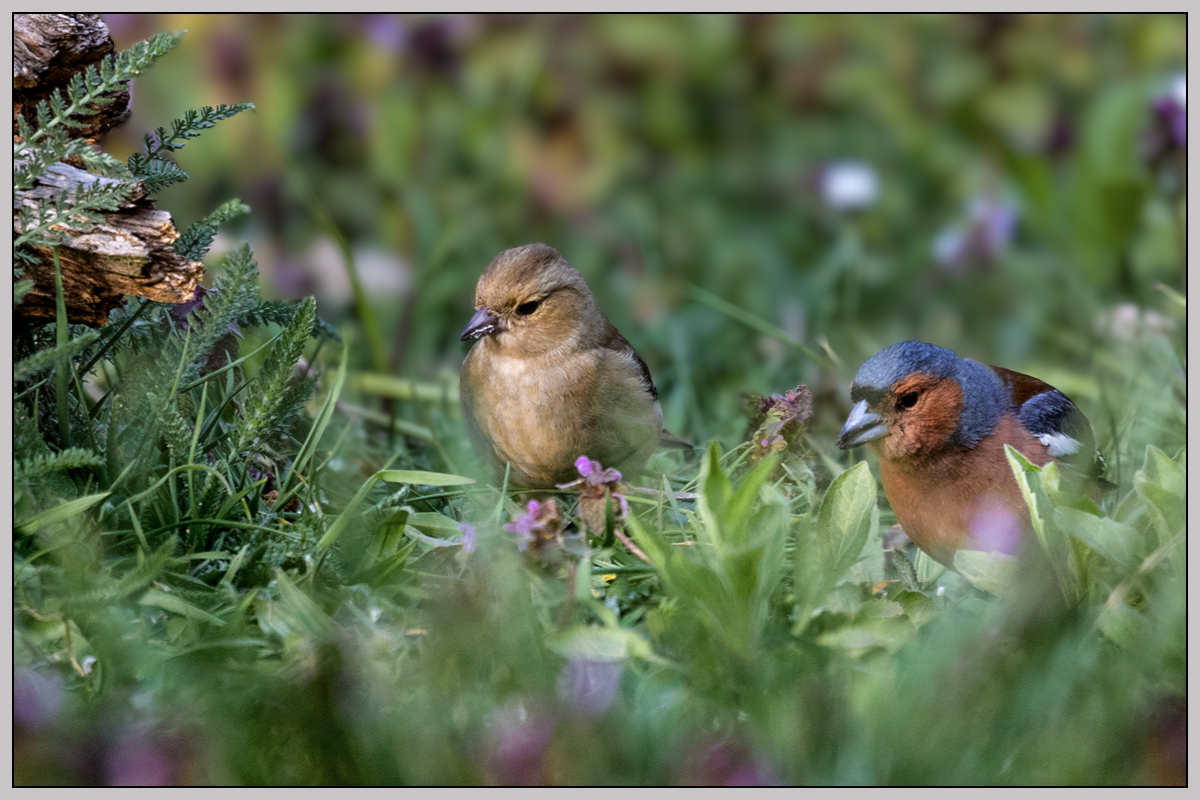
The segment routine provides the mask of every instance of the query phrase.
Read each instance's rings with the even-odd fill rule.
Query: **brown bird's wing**
[[[612,336],[607,346],[609,349],[628,354],[637,366],[642,381],[652,400],[658,400],[658,394],[647,365],[628,341],[614,328]],[[692,444],[663,429],[659,437],[658,445],[662,448],[688,450],[695,449]]]
[[[626,354],[634,361],[640,372],[641,379],[652,400],[658,400],[657,388],[654,384],[648,367],[627,339],[621,335],[617,329],[613,327],[611,336],[605,345],[607,349]]]
[[[1016,415],[1026,429],[1048,447],[1050,453],[1057,461],[1107,488],[1113,486],[1103,479],[1104,460],[1098,449],[1088,420],[1066,395],[1040,379],[1000,367],[990,367],[1010,389]]]

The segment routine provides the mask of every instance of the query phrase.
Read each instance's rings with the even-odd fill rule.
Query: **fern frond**
[[[124,84],[177,45],[182,37],[182,33],[170,34],[158,34],[123,51],[114,58],[104,59],[99,66],[92,65],[82,72],[72,76],[66,88],[65,97],[62,89],[58,90],[46,101],[39,103],[37,110],[37,127],[23,143],[27,147],[37,143],[55,129],[81,126],[77,118],[90,116],[94,112],[91,106],[113,102],[114,94],[124,89]]]
[[[13,381],[21,380],[53,366],[61,359],[72,358],[100,339],[100,333],[96,331],[90,331],[74,340],[69,341],[61,346],[48,349],[41,350],[14,365],[13,370]]]
[[[315,298],[309,297],[304,300],[290,325],[272,347],[257,376],[257,390],[246,400],[242,416],[239,420],[235,451],[242,452],[249,448],[255,439],[267,439],[270,431],[278,428],[294,410],[298,399],[296,393],[288,390],[295,377],[295,367],[311,334],[315,317]]]
[[[56,470],[76,469],[80,468],[101,466],[103,462],[99,456],[91,451],[80,448],[70,448],[54,454],[45,454],[14,462],[14,480],[38,476]]]
[[[172,130],[170,135],[161,127],[144,137],[145,151],[131,155],[127,162],[130,169],[135,175],[140,175],[153,160],[160,159],[163,152],[172,152],[183,148],[187,140],[198,137],[202,131],[213,128],[218,122],[255,107],[252,103],[238,103],[233,105],[221,104],[215,107],[205,106],[200,109],[188,109],[182,119],[175,119],[172,123]]]
[[[168,186],[186,181],[190,176],[173,162],[165,159],[154,159],[142,166],[138,173],[138,177],[144,182],[147,192],[156,192]]]
[[[295,304],[278,301],[262,301],[237,321],[244,327],[261,327],[271,324],[276,324],[286,328],[291,324],[299,307]],[[337,329],[319,316],[315,316],[311,336],[320,339],[331,340],[338,343],[342,342],[341,336]]]
[[[234,197],[220,206],[204,218],[192,224],[173,245],[177,252],[190,260],[199,261],[206,255],[216,235],[219,226],[237,216],[250,213],[250,207]]]
[[[18,306],[27,294],[32,290],[35,284],[33,280],[29,279],[25,279],[14,283],[13,287],[14,291],[13,304]]]

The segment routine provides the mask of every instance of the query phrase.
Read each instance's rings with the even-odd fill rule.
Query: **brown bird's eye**
[[[539,300],[533,300],[535,301],[530,301],[517,306],[516,311],[519,316],[527,316],[535,312],[539,306],[541,301]]]
[[[900,397],[897,401],[896,406],[900,409],[910,409],[915,406],[918,399],[918,392],[908,392]]]

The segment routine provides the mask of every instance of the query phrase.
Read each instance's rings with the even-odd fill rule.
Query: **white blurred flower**
[[[1127,345],[1152,336],[1167,336],[1175,329],[1174,321],[1153,310],[1141,309],[1133,303],[1122,303],[1098,315],[1095,321],[1095,329],[1098,334],[1119,343]]]
[[[1180,73],[1172,80],[1169,91],[1169,95],[1183,108],[1186,109],[1186,73]]]
[[[879,194],[879,182],[875,170],[865,162],[850,160],[831,162],[822,169],[819,180],[821,198],[832,210],[842,212],[861,210],[874,204]]]

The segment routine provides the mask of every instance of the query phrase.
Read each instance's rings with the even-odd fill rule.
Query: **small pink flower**
[[[470,524],[466,522],[462,522],[459,526],[462,536],[462,540],[463,552],[468,554],[474,551],[476,544],[476,532],[474,527]]]

